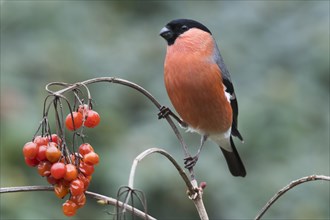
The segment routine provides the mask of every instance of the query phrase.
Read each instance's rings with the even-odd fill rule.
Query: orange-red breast
[[[242,137],[237,129],[237,124],[238,108],[237,101],[230,75],[224,63],[217,45],[209,29],[202,24],[196,21],[187,19],[178,19],[170,22],[161,30],[160,35],[168,42],[167,51],[164,66],[164,77],[166,89],[169,97],[175,109],[184,122],[188,124],[188,129],[202,135],[201,148],[208,137],[220,146],[232,175],[245,177],[246,173],[244,166],[237,151],[231,136],[235,136],[242,140]]]

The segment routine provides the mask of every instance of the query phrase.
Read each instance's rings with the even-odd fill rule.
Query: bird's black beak
[[[168,41],[168,40],[172,38],[173,36],[174,35],[172,31],[166,27],[163,27],[160,31],[159,35],[164,38],[164,39]]]

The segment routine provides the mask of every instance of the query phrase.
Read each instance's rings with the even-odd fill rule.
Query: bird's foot
[[[167,107],[166,106],[162,106],[160,109],[159,113],[156,115],[158,115],[158,119],[161,119],[167,117],[170,113],[171,115],[171,110]]]
[[[182,128],[188,128],[188,124],[181,119],[175,114],[167,107],[166,106],[162,106],[159,110],[160,110],[158,114],[156,115],[158,115],[158,119],[166,118],[167,116],[171,116],[179,123]]]
[[[197,155],[195,156],[193,156],[185,158],[184,159],[185,168],[188,169],[192,169],[196,164],[198,160],[199,156]]]

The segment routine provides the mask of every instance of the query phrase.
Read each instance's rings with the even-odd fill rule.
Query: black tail
[[[233,176],[240,176],[245,177],[246,175],[246,171],[243,163],[237,151],[233,141],[231,136],[230,138],[230,142],[233,150],[234,151],[230,152],[220,147],[228,165],[230,171]]]

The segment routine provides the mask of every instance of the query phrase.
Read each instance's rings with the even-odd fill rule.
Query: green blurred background
[[[159,30],[169,21],[175,18],[192,18],[203,23],[213,32],[233,79],[240,107],[239,128],[246,142],[242,144],[236,139],[237,147],[246,165],[248,174],[245,179],[232,177],[217,146],[210,141],[206,144],[195,170],[198,181],[207,181],[207,187],[204,193],[205,205],[211,219],[252,219],[273,194],[292,180],[311,174],[329,175],[329,1],[28,1],[13,1],[0,1],[1,11],[1,187],[28,185],[47,185],[34,168],[25,165],[22,153],[23,144],[31,139],[42,117],[42,104],[47,94],[44,88],[46,84],[53,81],[76,82],[103,76],[115,76],[135,82],[147,89],[164,105],[171,106],[163,84],[163,62],[166,49],[166,42],[158,36]],[[157,120],[157,109],[141,95],[128,88],[117,85],[101,83],[90,87],[95,102],[94,109],[100,113],[102,120],[98,127],[87,131],[87,140],[101,156],[101,162],[96,168],[89,190],[114,197],[120,186],[127,184],[130,167],[133,160],[143,150],[153,147],[161,147],[167,150],[182,164],[183,153],[172,131],[165,120]],[[161,156],[153,155],[142,162],[137,171],[135,186],[145,192],[150,214],[160,219],[199,219],[193,203],[187,199],[185,186],[172,165]],[[282,197],[264,216],[270,219],[329,219],[329,182],[318,181],[299,186]],[[66,219],[61,210],[62,200],[57,199],[52,192],[21,193],[1,194],[1,219]],[[90,198],[85,205],[73,219],[112,219],[105,211],[114,211],[111,207],[100,206]],[[192,153],[196,151],[200,136],[182,131]]]

